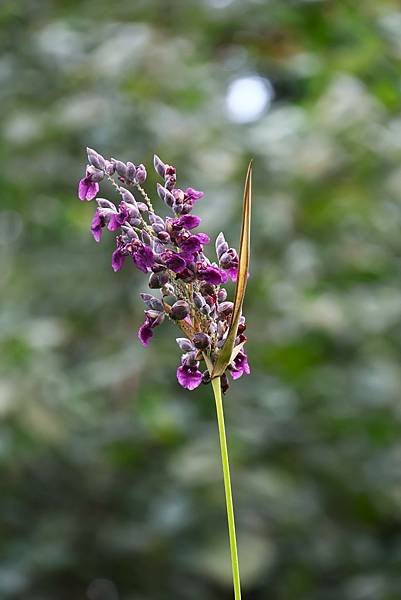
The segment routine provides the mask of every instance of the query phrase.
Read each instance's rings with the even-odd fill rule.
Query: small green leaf
[[[218,355],[212,374],[212,379],[222,375],[232,360],[234,347],[240,318],[242,313],[242,307],[248,278],[250,255],[250,234],[251,212],[251,193],[252,171],[252,160],[248,167],[245,183],[243,202],[242,224],[239,255],[239,263],[237,280],[232,317],[230,326],[226,340]]]

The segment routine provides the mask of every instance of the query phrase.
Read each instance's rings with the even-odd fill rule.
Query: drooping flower
[[[177,370],[177,379],[181,386],[188,390],[192,390],[198,387],[202,382],[202,374],[199,370],[197,365],[191,366],[187,364],[180,365]]]
[[[88,201],[93,200],[97,195],[99,191],[99,183],[93,180],[93,177],[90,172],[88,167],[86,170],[86,176],[79,181],[78,190],[78,196],[81,201],[87,200]]]

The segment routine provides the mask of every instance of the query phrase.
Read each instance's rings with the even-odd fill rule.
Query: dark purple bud
[[[127,165],[127,179],[131,181],[134,181],[136,174],[136,168],[134,164],[132,162],[128,161],[126,167]]]
[[[168,233],[165,231],[160,231],[157,236],[159,240],[165,243],[170,241],[170,237]]]
[[[211,380],[210,374],[208,370],[205,370],[202,374],[202,383],[204,384],[208,384],[212,381]]]
[[[149,279],[149,283],[148,284],[151,289],[159,289],[163,287],[168,281],[168,276],[166,271],[161,271],[157,273],[152,272]]]
[[[137,166],[136,171],[136,180],[138,184],[140,184],[144,183],[147,177],[147,172],[145,166],[142,164],[141,164]]]
[[[103,171],[105,170],[106,166],[106,162],[104,158],[98,153],[94,150],[88,147],[86,150],[87,150],[87,154],[89,163],[94,166],[94,167]]]
[[[165,178],[165,188],[171,191],[175,187],[176,181],[176,175],[174,174],[175,175],[170,175]]]
[[[203,296],[210,295],[214,295],[215,291],[215,290],[214,286],[208,283],[202,283],[200,287],[200,290]]]
[[[229,382],[227,377],[225,373],[221,377],[221,385],[222,393],[225,394],[229,388]]]
[[[166,166],[156,154],[154,156],[154,166],[155,170],[160,177],[164,179],[166,171]]]
[[[171,308],[170,317],[175,320],[182,320],[186,318],[188,316],[189,312],[189,306],[187,302],[183,300],[177,300]]]
[[[200,350],[204,350],[210,346],[210,341],[211,343],[210,337],[206,334],[202,332],[195,334],[193,338],[193,344],[196,348]]]
[[[176,341],[179,347],[182,352],[189,352],[193,351],[194,347],[190,340],[186,338],[177,338]]]
[[[203,297],[198,292],[194,292],[193,295],[193,299],[195,306],[199,309],[200,309],[205,305],[205,301]]]

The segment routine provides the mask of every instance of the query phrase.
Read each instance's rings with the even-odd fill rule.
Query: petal
[[[112,259],[112,267],[115,272],[119,271],[122,267],[124,263],[125,259],[125,255],[122,254],[119,248],[118,248],[113,252]]]
[[[86,200],[90,200],[94,199],[97,195],[99,191],[99,184],[95,182],[89,182],[86,193]]]
[[[150,326],[148,321],[144,321],[146,322],[139,328],[138,333],[138,337],[141,342],[145,347],[149,345],[150,340],[153,336],[153,332]]]
[[[190,368],[184,365],[177,368],[177,378],[180,385],[186,389],[191,390],[195,389],[201,384],[202,380],[202,373],[198,369],[194,368]]]
[[[87,200],[86,199],[86,198],[88,187],[88,183],[86,178],[84,178],[79,181],[78,190],[78,196],[81,201]]]

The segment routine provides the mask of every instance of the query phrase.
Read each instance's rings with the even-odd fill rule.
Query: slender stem
[[[215,398],[221,453],[226,504],[229,536],[232,568],[234,591],[234,596],[235,600],[241,600],[241,593],[239,567],[235,527],[233,503],[231,486],[229,462],[226,435],[225,428],[223,407],[222,398],[220,377],[216,377],[211,381]]]

